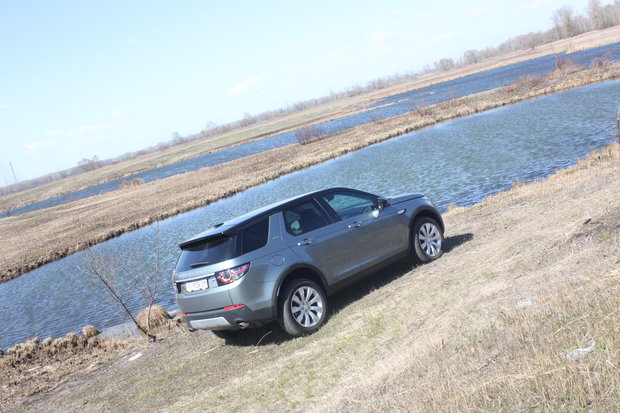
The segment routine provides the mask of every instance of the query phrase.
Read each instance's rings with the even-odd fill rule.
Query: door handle
[[[307,238],[302,241],[297,243],[298,246],[302,246],[309,245],[312,243],[312,240],[308,238]]]
[[[357,228],[361,227],[361,222],[357,221],[349,225],[348,226],[349,229]]]

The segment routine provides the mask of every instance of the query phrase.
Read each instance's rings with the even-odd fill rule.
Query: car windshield
[[[208,265],[217,263],[234,258],[236,250],[235,236],[218,236],[220,237],[210,238],[192,243],[182,248],[182,252],[175,269],[175,272],[179,272],[186,271]]]

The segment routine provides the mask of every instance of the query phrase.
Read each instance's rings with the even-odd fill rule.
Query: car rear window
[[[186,271],[204,266],[213,264],[234,258],[236,250],[236,243],[235,236],[217,236],[219,237],[210,238],[193,243],[182,248],[182,252],[178,261],[175,271],[178,272]]]

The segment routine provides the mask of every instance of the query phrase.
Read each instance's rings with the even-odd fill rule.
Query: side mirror
[[[378,198],[378,209],[381,210],[382,210],[388,206],[389,206],[389,203],[387,199],[383,198]]]

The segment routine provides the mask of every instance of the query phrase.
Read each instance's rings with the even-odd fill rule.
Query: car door
[[[283,209],[282,214],[282,222],[284,226],[283,236],[286,242],[300,258],[304,262],[311,264],[322,271],[330,285],[348,277],[361,270],[358,256],[352,247],[353,239],[347,227],[343,224],[332,219],[315,199],[310,199]]]
[[[388,205],[383,208],[379,207],[378,197],[366,193],[354,191],[335,191],[320,196],[320,201],[325,203],[349,231],[353,238],[353,245],[363,269],[370,267],[394,256],[408,248],[408,234],[406,218],[400,214],[394,207]]]

